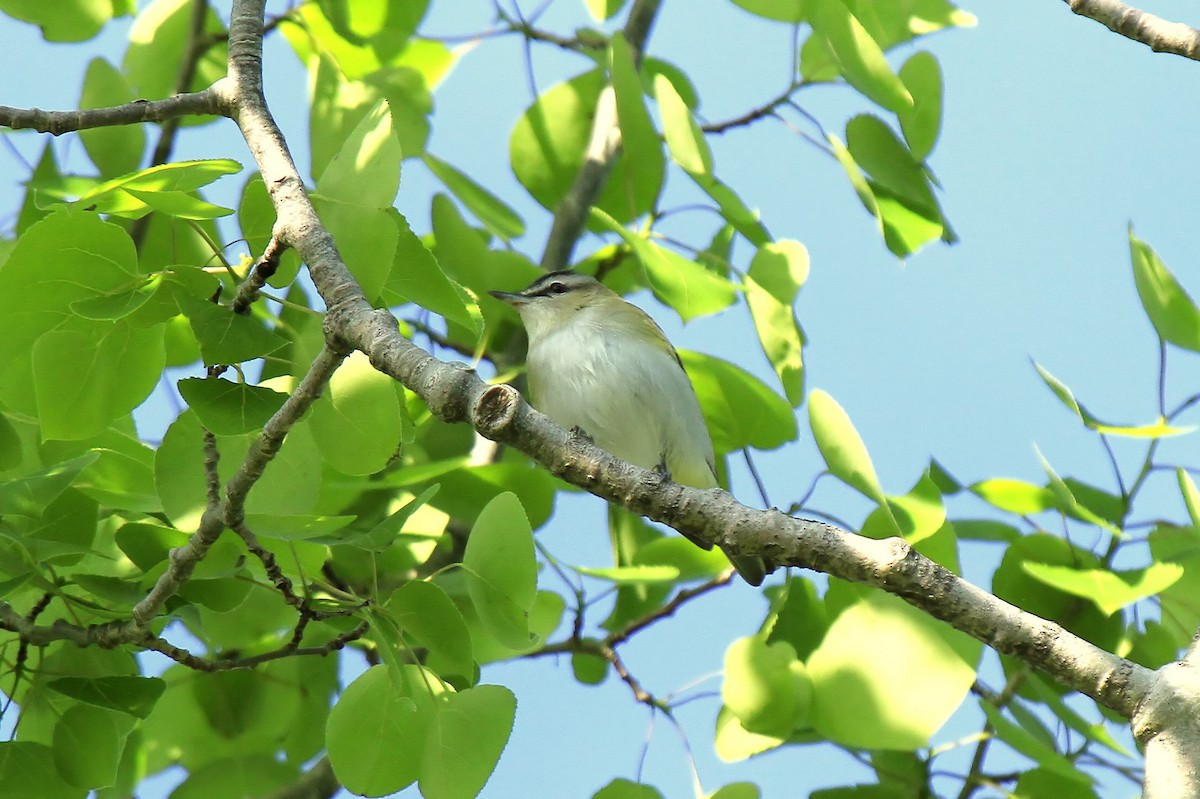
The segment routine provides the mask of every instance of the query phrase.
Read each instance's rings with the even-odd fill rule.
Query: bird
[[[659,325],[646,313],[591,276],[565,269],[544,274],[520,292],[490,291],[490,295],[517,310],[528,336],[527,375],[532,405],[563,428],[580,431],[607,452],[639,467],[661,471],[680,484],[698,488],[718,487],[714,451],[696,393],[678,355]],[[762,557],[736,555],[729,558],[746,583],[761,585],[767,571]]]

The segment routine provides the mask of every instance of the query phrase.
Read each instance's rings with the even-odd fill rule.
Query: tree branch
[[[681,486],[658,474],[625,463],[564,430],[526,404],[510,386],[488,386],[464,365],[443,363],[398,334],[396,319],[385,311],[372,308],[350,274],[309,201],[282,136],[267,110],[259,74],[263,0],[239,0],[234,6],[231,28],[231,74],[237,91],[238,122],[263,175],[278,213],[277,232],[299,253],[328,309],[325,325],[328,339],[365,352],[373,365],[419,395],[436,416],[446,422],[470,422],[484,437],[517,447],[557,476],[608,500],[677,529],[697,541],[718,543],[733,555],[764,555],[773,563],[818,570],[850,581],[882,588],[1004,653],[1013,655],[1127,717],[1132,715],[1154,679],[1154,672],[1102,650],[1049,621],[1023,611],[969,583],[921,555],[900,539],[877,540],[861,537],[824,523],[788,517],[776,510],[758,511],[743,505],[721,489],[702,490]]]
[[[1116,0],[1064,0],[1073,12],[1101,23],[1117,34],[1150,47],[1153,51],[1177,55],[1194,60],[1200,60],[1200,30],[1184,24],[1167,20]]]
[[[118,106],[72,111],[47,111],[36,108],[23,109],[0,105],[0,124],[11,129],[30,129],[57,136],[64,133],[93,128],[164,121],[190,115],[226,115],[225,94],[215,85],[199,92],[178,95],[160,100],[138,100]]]
[[[545,271],[563,270],[569,265],[572,252],[583,232],[589,210],[601,193],[621,147],[621,136],[618,124],[614,91],[610,84],[600,94],[589,142],[585,151],[583,164],[572,185],[555,210],[555,217],[539,264]],[[629,13],[624,30],[636,63],[640,63],[645,44],[662,0],[636,0]]]

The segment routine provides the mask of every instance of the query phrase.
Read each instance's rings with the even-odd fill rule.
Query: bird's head
[[[598,309],[624,303],[617,294],[592,277],[567,270],[548,273],[540,277],[520,292],[490,291],[490,295],[508,304],[518,311],[532,340],[569,322],[582,312],[591,309]]]

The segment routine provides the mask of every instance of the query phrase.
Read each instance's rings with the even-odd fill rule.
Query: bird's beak
[[[492,297],[501,301],[515,308],[528,302],[528,298],[521,294],[509,292],[493,290],[488,292]]]

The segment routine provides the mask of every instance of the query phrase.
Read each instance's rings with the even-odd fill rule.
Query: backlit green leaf
[[[484,507],[471,530],[463,557],[469,595],[481,620],[490,633],[502,643],[515,649],[530,645],[529,614],[536,596],[537,568],[531,529],[523,508],[515,494],[506,492],[498,495]]]
[[[413,700],[398,691],[385,666],[376,665],[357,677],[344,691],[329,713],[326,734],[330,762],[338,779],[347,790],[360,795],[376,797],[395,792],[416,781],[420,774],[422,749],[429,723],[428,716],[419,712]]]
[[[663,132],[671,157],[682,169],[691,174],[711,175],[713,166],[712,154],[702,132],[696,123],[689,108],[677,91],[674,85],[666,76],[659,74],[654,77],[654,89],[662,118]]]
[[[237,435],[261,429],[287,399],[286,395],[268,388],[214,378],[186,378],[178,382],[177,386],[183,398],[196,413],[204,427],[218,435]]]
[[[142,125],[118,125],[80,130],[78,134],[90,159],[97,167],[103,177],[112,177],[137,170],[145,147],[145,132]],[[84,79],[79,105],[81,109],[114,106],[133,101],[135,96],[121,72],[104,59],[96,56],[89,64]]]
[[[1155,330],[1162,339],[1182,348],[1200,352],[1200,310],[1150,246],[1135,237],[1131,229],[1129,233],[1130,246],[1135,284],[1144,309]]]
[[[1020,565],[1026,573],[1042,582],[1065,592],[1091,600],[1106,615],[1114,614],[1122,608],[1144,598],[1155,595],[1175,584],[1183,574],[1183,567],[1173,563],[1156,563],[1146,568],[1115,572],[1100,568],[1084,569],[1033,562],[1025,562]]]
[[[963,701],[975,679],[975,668],[983,647],[979,643],[924,614],[899,599],[875,590],[854,588],[858,598],[834,619],[821,643],[807,661],[814,688],[814,701],[810,718],[812,726],[823,735],[843,745],[874,749],[911,749],[925,746]]]
[[[505,239],[518,238],[525,233],[525,225],[520,216],[499,198],[479,184],[469,176],[448,163],[428,153],[424,153],[422,157],[425,164],[442,182],[489,230]]]
[[[508,688],[497,685],[480,685],[446,696],[445,701],[438,704],[425,741],[419,781],[420,790],[425,799],[473,799],[483,788],[494,769],[509,739],[515,718],[516,698]]]
[[[681,350],[679,355],[693,383],[717,452],[726,453],[749,447],[764,450],[774,449],[796,438],[797,428],[793,411],[784,399],[751,374],[734,364],[715,357]]]
[[[814,390],[809,395],[809,420],[815,441],[831,473],[840,480],[876,502],[885,503],[883,491],[864,443],[843,408],[826,391]]]
[[[394,135],[390,110],[386,100],[379,100],[365,115],[350,134],[317,181],[317,191],[321,196],[349,205],[377,208],[391,208],[399,186],[402,155],[399,142]]]
[[[736,290],[729,281],[706,269],[696,262],[630,231],[614,219],[598,209],[593,209],[593,217],[618,234],[634,251],[644,268],[652,290],[658,299],[675,310],[685,322],[699,316],[715,313],[736,301]]]
[[[619,32],[611,40],[609,51],[610,69],[624,156],[628,164],[628,178],[632,194],[653,204],[661,190],[665,166],[661,140],[645,107],[641,83],[629,44]]]
[[[879,45],[842,0],[817,0],[815,10],[810,17],[814,30],[824,38],[842,73],[848,83],[872,101],[896,113],[906,112],[913,107],[913,98],[899,77],[892,71]]]
[[[941,72],[936,58],[928,52],[920,51],[911,56],[899,70],[899,76],[913,99],[913,106],[911,110],[900,113],[898,117],[903,134],[915,161],[921,162],[927,159],[934,148],[940,132],[942,117],[942,101],[943,89]]]
[[[796,295],[808,276],[809,260],[807,249],[801,243],[791,240],[782,240],[759,247],[743,282],[747,301],[763,351],[774,368],[790,404],[796,408],[803,400],[804,377],[802,349],[804,345],[804,335],[796,316],[794,306]]]

